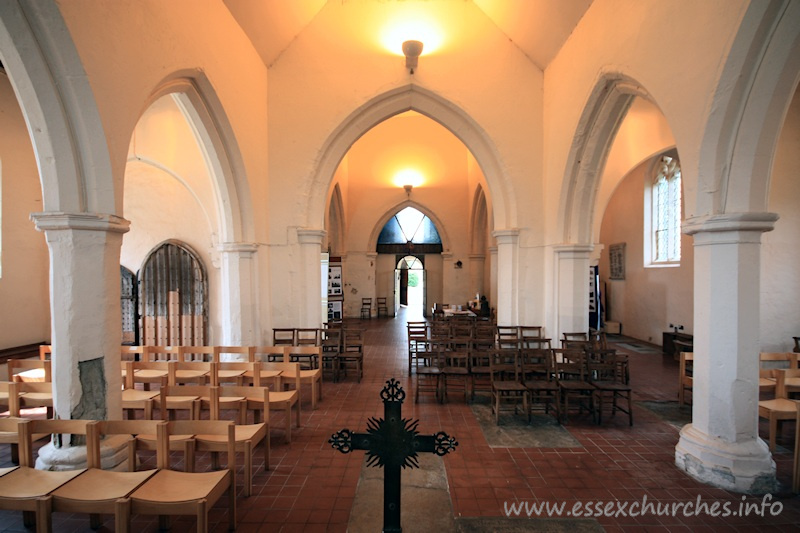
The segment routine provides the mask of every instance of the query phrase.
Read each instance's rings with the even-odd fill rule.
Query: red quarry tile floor
[[[405,316],[396,319],[376,319],[360,322],[367,329],[364,378],[358,384],[352,374],[338,383],[324,382],[323,400],[314,412],[305,401],[301,428],[292,431],[292,445],[284,443],[282,428],[283,413],[272,414],[271,469],[264,471],[260,449],[255,454],[254,494],[238,500],[238,532],[346,532],[364,456],[363,451],[344,455],[332,449],[326,440],[338,429],[365,430],[368,417],[384,415],[379,393],[388,378],[397,378],[408,393],[402,416],[419,419],[422,434],[444,430],[458,438],[458,450],[444,458],[455,517],[504,516],[504,504],[566,504],[566,511],[576,504],[609,505],[615,512],[622,506],[645,501],[661,506],[701,501],[710,505],[727,503],[734,512],[744,504],[761,506],[762,497],[747,497],[701,484],[674,467],[674,447],[678,440],[678,429],[639,404],[634,406],[634,427],[629,427],[625,416],[604,419],[602,427],[573,415],[566,427],[581,446],[569,448],[490,448],[469,405],[455,395],[443,406],[428,398],[413,403],[413,385],[408,373]],[[780,446],[775,456],[781,489],[771,502],[783,507],[777,516],[759,516],[752,510],[748,516],[691,516],[650,513],[636,517],[617,516],[596,518],[606,531],[797,531],[800,523],[800,499],[787,490],[791,482],[791,450]],[[674,401],[677,397],[677,363],[659,354],[622,350],[630,354],[634,401]],[[88,516],[54,513],[55,532],[90,532]],[[228,507],[224,499],[210,513],[210,531],[226,531]],[[0,531],[23,531],[21,512],[0,511]],[[158,531],[155,517],[134,517],[133,530],[139,533]],[[173,518],[172,532],[194,531],[194,519]],[[793,423],[786,423],[783,445],[792,448]],[[0,466],[11,465],[8,445],[0,447]],[[113,519],[109,516],[100,531],[113,531]],[[762,437],[766,437],[766,427],[762,424]],[[207,456],[199,459],[207,465]]]

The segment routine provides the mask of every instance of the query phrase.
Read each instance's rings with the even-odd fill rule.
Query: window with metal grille
[[[679,263],[681,255],[681,173],[678,159],[674,157],[662,156],[655,168],[655,173],[651,187],[651,213],[652,217],[651,226],[650,247],[652,254],[650,259],[653,264]]]
[[[136,312],[136,293],[137,283],[135,274],[124,266],[120,266],[121,292],[122,335],[122,344],[129,345],[136,345],[138,342],[138,326]]]

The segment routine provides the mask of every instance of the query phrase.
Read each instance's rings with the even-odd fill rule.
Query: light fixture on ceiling
[[[410,200],[410,195],[412,191],[413,187],[413,185],[411,184],[405,184],[403,187],[407,194],[407,196]]]
[[[418,64],[418,59],[422,52],[423,48],[423,43],[416,40],[408,40],[402,43],[402,50],[406,58],[406,66],[409,70],[410,74],[414,75],[414,70]]]

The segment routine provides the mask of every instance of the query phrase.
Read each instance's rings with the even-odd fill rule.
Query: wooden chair
[[[476,391],[488,392],[491,396],[492,389],[491,376],[490,353],[491,347],[485,347],[473,338],[473,344],[470,353],[470,362],[469,369],[471,377],[471,399],[474,401]]]
[[[679,406],[683,406],[685,403],[685,391],[691,391],[693,387],[693,364],[694,356],[693,352],[680,352],[679,375],[679,385],[678,396]]]
[[[317,328],[296,328],[295,333],[295,345],[300,346],[320,346],[320,330]]]
[[[273,346],[296,345],[296,332],[294,328],[273,328]]]
[[[155,469],[136,471],[134,467],[129,471],[115,471],[103,469],[101,452],[103,445],[100,438],[107,436],[111,437],[126,434],[130,439],[132,434],[144,432],[156,432],[159,421],[121,421],[107,422],[72,420],[31,420],[28,433],[38,432],[83,434],[87,435],[87,471],[52,492],[52,512],[61,512],[90,514],[90,524],[94,530],[101,526],[101,514],[115,514],[115,531],[124,531],[130,518],[129,495],[157,472]],[[85,432],[79,431],[85,427]]]
[[[326,328],[321,331],[321,365],[323,372],[329,371],[334,382],[338,382],[339,360],[339,356],[341,352],[342,334],[341,328]]]
[[[11,382],[7,381],[0,381],[0,406],[10,407],[10,390]]]
[[[176,411],[187,411],[187,418],[191,420],[196,420],[200,419],[200,412],[203,407],[210,408],[210,390],[209,386],[201,385],[173,385],[162,386],[159,391],[159,395],[155,400],[155,407],[159,409],[162,420],[167,420],[174,419]]]
[[[167,384],[172,385],[191,384],[204,385],[210,382],[211,376],[211,362],[189,361],[178,360],[168,362],[168,377]]]
[[[28,426],[31,420],[21,420],[14,418],[1,418],[0,423],[0,432],[6,433],[17,432],[20,445],[20,466],[0,476],[0,509],[23,511],[23,525],[29,528],[35,525],[37,533],[49,533],[52,529],[51,513],[52,509],[52,494],[55,490],[84,473],[86,469],[80,469],[65,471],[48,471],[35,469],[33,462],[33,453],[28,443],[33,442]]]
[[[548,348],[523,348],[520,352],[520,365],[521,379],[529,393],[529,412],[533,410],[536,405],[542,405],[545,414],[549,414],[551,406],[555,413],[556,420],[560,422],[560,406],[561,402],[559,386],[555,378],[554,360],[552,350]]]
[[[776,440],[780,427],[782,421],[795,419],[797,411],[797,402],[788,399],[786,390],[785,381],[787,372],[791,372],[791,370],[775,370],[776,373],[776,398],[769,400],[763,400],[758,402],[758,417],[768,419],[768,436],[769,448],[771,452],[775,451]]]
[[[358,328],[345,328],[343,331],[342,351],[339,355],[339,361],[341,364],[341,369],[346,378],[348,366],[353,366],[356,372],[356,376],[359,384],[363,375],[364,337],[365,330]]]
[[[142,383],[144,390],[150,390],[151,384],[157,384],[164,387],[167,384],[169,371],[167,361],[146,361],[131,361],[126,364],[126,378],[127,388],[135,388],[135,383]]]
[[[632,389],[629,383],[627,356],[617,354],[612,350],[597,350],[597,357],[590,357],[588,363],[588,376],[591,383],[595,388],[594,395],[595,411],[597,415],[598,424],[602,424],[603,408],[606,400],[610,400],[611,417],[618,411],[628,414],[630,427],[633,425],[632,396]],[[620,400],[626,402],[626,408],[618,404]]]
[[[265,470],[269,470],[270,445],[269,440],[269,390],[265,387],[228,386],[212,387],[210,420],[221,420],[221,398],[243,398],[242,402],[246,407],[249,401],[257,401],[261,410],[265,413],[264,422],[255,424],[237,423],[235,427],[235,443],[236,451],[244,454],[244,469],[245,479],[243,492],[245,497],[249,497],[252,493],[253,485],[253,457],[256,446],[263,441]],[[196,450],[211,452],[212,462],[212,468],[219,469],[218,458],[219,452],[227,452],[227,439],[221,435],[213,435],[195,434]]]
[[[562,402],[561,414],[564,422],[566,422],[570,409],[570,401],[577,406],[580,415],[585,409],[594,416],[594,394],[595,388],[589,379],[586,353],[580,350],[568,349],[553,350],[556,355],[554,367]]]
[[[178,360],[186,362],[202,362],[209,363],[214,360],[215,346],[178,346]]]
[[[530,418],[530,411],[528,407],[528,391],[525,385],[520,381],[519,351],[514,349],[491,349],[490,354],[490,369],[492,388],[492,411],[495,417],[496,425],[499,425],[499,416],[504,404],[513,404],[515,415],[521,402],[524,412]]]
[[[140,390],[135,388],[134,370],[136,361],[126,361],[125,364],[126,369],[124,387],[122,391],[122,409],[127,415],[128,419],[135,419],[135,411],[139,410],[143,410],[143,418],[148,420],[153,418],[153,409],[156,399],[159,395],[159,391]]]
[[[39,345],[39,360],[50,360],[52,355],[52,345]]]
[[[20,417],[21,409],[46,408],[48,418],[52,418],[53,405],[52,382],[18,382],[12,383],[9,387],[9,412],[11,417]]]
[[[776,390],[776,380],[775,371],[778,369],[788,369],[797,368],[797,359],[795,354],[790,352],[761,352],[759,355],[759,392],[775,394]]]
[[[252,368],[228,363],[248,363],[252,361],[251,353],[255,351],[255,347],[251,346],[215,346],[213,352],[213,361],[221,364],[217,366],[218,375],[216,377],[216,382],[211,383],[217,386],[223,383],[228,383],[233,382],[238,385],[244,384],[245,376],[248,371],[252,372]]]
[[[322,371],[318,362],[322,355],[322,348],[319,346],[295,346],[297,347],[286,346],[285,349],[284,361],[295,362],[300,363],[301,360],[309,359],[308,368],[303,368],[302,363],[299,367],[299,380],[301,384],[309,384],[311,389],[311,403],[312,409],[317,409],[317,402],[322,400]],[[282,372],[280,376],[282,385],[291,387],[294,386],[295,378],[293,374],[293,370],[291,369]],[[300,398],[302,402],[302,393]]]
[[[270,391],[269,400],[270,411],[275,410],[286,411],[286,427],[285,436],[287,443],[291,443],[291,409],[295,408],[295,421],[296,427],[300,428],[301,411],[301,407],[299,399],[300,381],[299,372],[299,363],[277,362],[269,363],[261,363],[263,370],[277,370],[281,371],[281,375],[288,373],[294,375],[293,382],[294,390],[282,390],[285,381],[281,376],[281,386],[279,390],[275,391]]]
[[[537,344],[539,343],[534,344],[533,341],[537,341],[544,338],[543,333],[543,326],[519,326],[519,335],[522,343],[521,348],[543,348]],[[531,344],[527,343],[531,342]]]
[[[371,319],[371,312],[372,298],[362,298],[360,313],[360,319]]]
[[[515,350],[520,348],[521,340],[519,333],[519,328],[516,326],[495,326],[496,347],[503,349]]]
[[[388,317],[388,312],[387,297],[377,297],[376,299],[377,317]]]
[[[410,375],[415,365],[416,352],[421,348],[425,349],[425,344],[429,337],[429,328],[426,322],[422,321],[411,321],[407,323],[408,366]]]
[[[20,382],[48,382],[52,381],[51,368],[51,361],[39,359],[9,359],[7,365],[9,381]]]
[[[415,392],[415,403],[419,402],[419,396],[421,392],[432,392],[437,401],[441,400],[442,353],[446,348],[446,340],[428,340],[423,343],[419,342],[416,347],[415,366],[415,379],[416,383]]]
[[[471,336],[465,339],[460,339],[464,342],[455,339],[449,343],[448,349],[442,353],[441,383],[442,397],[443,402],[448,400],[448,390],[454,386],[459,390],[463,390],[465,403],[468,402],[471,392],[472,377],[469,367],[470,358]]]
[[[273,390],[278,390],[280,386],[280,382],[279,377],[282,370],[268,369],[261,365],[257,381],[252,371],[246,372],[244,376],[244,384],[251,384],[263,386],[267,386],[267,384],[271,384]],[[283,362],[284,352],[285,346],[269,346],[265,347],[255,347],[250,357],[250,362],[257,362],[261,363],[272,362]]]
[[[158,515],[160,529],[168,529],[168,516],[173,515],[196,515],[198,533],[208,533],[208,512],[227,491],[228,501],[229,529],[234,530],[236,526],[236,498],[235,487],[236,453],[235,428],[233,422],[216,420],[186,421],[181,420],[159,425],[157,435],[157,462],[160,470],[130,495],[131,514]],[[222,470],[198,473],[187,473],[170,469],[169,452],[169,436],[184,434],[219,435],[224,436],[227,456],[226,469]]]
[[[245,385],[245,381],[251,384],[257,362],[222,361],[212,363],[211,367],[210,382],[211,386],[220,386],[224,384]]]
[[[145,359],[145,346],[127,345],[121,345],[120,351],[121,369],[122,379],[125,384],[127,377],[127,368],[128,370],[127,362],[132,361],[139,361]]]

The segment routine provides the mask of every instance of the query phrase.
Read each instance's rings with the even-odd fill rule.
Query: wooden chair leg
[[[52,498],[49,496],[36,499],[36,509],[35,513],[36,519],[36,529],[37,533],[48,533],[52,532]]]
[[[131,504],[129,499],[126,498],[117,500],[115,504],[115,529],[117,533],[129,533],[130,528],[131,510]]]
[[[253,475],[252,468],[253,464],[252,455],[252,447],[251,442],[246,442],[244,450],[244,473],[245,479],[243,495],[246,497],[250,496],[252,492],[253,482]]]

